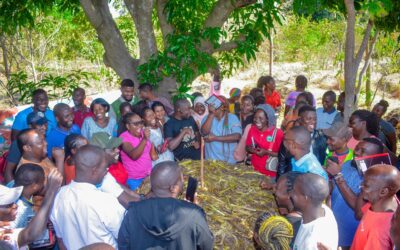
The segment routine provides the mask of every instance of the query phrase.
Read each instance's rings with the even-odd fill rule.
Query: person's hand
[[[204,137],[204,141],[208,143],[212,142],[216,140],[216,136],[214,134],[210,133],[208,136]]]
[[[246,151],[247,151],[251,154],[255,154],[257,149],[255,147],[251,146],[246,146]]]
[[[318,250],[331,250],[329,247],[320,242],[318,242],[317,245]]]
[[[145,128],[144,129],[144,133],[143,131],[144,137],[145,139],[149,140],[150,138],[150,133],[151,133],[149,128],[147,127]]]
[[[209,104],[208,107],[209,114],[213,114],[212,115],[215,113],[216,109],[214,105],[213,104]]]
[[[196,142],[193,142],[193,145],[195,149],[199,149],[200,147],[200,143],[198,141],[194,141]]]
[[[54,191],[58,190],[59,186],[60,188],[63,180],[63,176],[62,175],[57,169],[53,168],[48,175],[47,180],[47,190],[51,190]]]
[[[13,232],[13,230],[11,229],[4,229],[0,230],[0,240],[2,241],[6,241],[11,239],[11,235]]]
[[[65,158],[65,153],[63,148],[55,147],[53,147],[52,150],[52,157],[54,158],[55,162],[63,162]]]
[[[331,176],[335,176],[337,174],[341,171],[341,166],[335,162],[331,160],[328,157],[326,164],[326,168],[327,166],[326,170]]]
[[[192,129],[188,127],[186,127],[182,129],[181,133],[183,133],[185,135],[191,135],[192,133]]]
[[[268,151],[264,149],[260,148],[258,148],[257,150],[256,148],[255,154],[260,157],[262,157],[268,154]]]

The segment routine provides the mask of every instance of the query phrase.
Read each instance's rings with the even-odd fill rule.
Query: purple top
[[[121,151],[121,159],[124,166],[127,171],[128,175],[128,179],[139,179],[144,178],[150,175],[152,168],[152,160],[150,155],[151,145],[150,140],[147,140],[145,148],[141,156],[136,160],[134,160],[127,154],[123,151]],[[122,142],[126,142],[130,143],[133,147],[137,147],[140,143],[141,139],[130,134],[129,131],[126,131],[120,135]]]
[[[303,92],[295,91],[291,91],[287,97],[285,103],[287,106],[294,107],[296,103],[297,96],[301,93]],[[316,101],[314,95],[313,98],[313,106],[316,107]]]

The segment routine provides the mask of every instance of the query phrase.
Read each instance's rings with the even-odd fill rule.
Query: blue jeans
[[[127,184],[131,190],[135,191],[136,190],[139,188],[145,178],[140,178],[142,179],[129,179],[127,180]]]

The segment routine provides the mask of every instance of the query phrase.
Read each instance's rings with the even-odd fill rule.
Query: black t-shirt
[[[247,125],[252,124],[254,119],[254,114],[251,115],[246,117],[247,118],[241,121],[242,129],[244,131]]]
[[[178,146],[173,152],[176,159],[180,160],[184,159],[188,159],[199,160],[200,158],[200,149],[195,149],[193,145],[197,139],[195,134],[199,131],[198,126],[192,116],[187,119],[179,120],[172,116],[167,122],[164,126],[164,138],[173,138],[177,137],[180,133],[182,129],[187,128],[191,128],[194,132],[190,135],[186,135]]]

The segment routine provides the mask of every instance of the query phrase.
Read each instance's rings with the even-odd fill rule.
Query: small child
[[[152,160],[156,160],[158,157],[154,147],[150,141],[150,128],[144,128],[144,123],[141,117],[134,113],[129,113],[124,116],[124,121],[127,131],[123,132],[120,136],[122,139],[122,147],[121,156],[122,162],[128,174],[128,179],[127,183],[130,189],[134,191],[138,189],[146,177],[150,175],[152,168]]]
[[[239,102],[241,95],[241,90],[238,88],[232,88],[229,93],[229,97],[230,96],[228,100],[229,102],[229,113],[234,114],[235,114],[238,116],[239,116],[240,110],[240,102]]]
[[[121,134],[126,131],[126,128],[124,124],[123,123],[123,117],[127,114],[133,112],[133,108],[131,104],[128,102],[122,102],[120,106],[120,110],[121,118],[117,123],[114,128],[113,132],[113,136],[116,137],[117,137]]]
[[[15,175],[15,187],[23,186],[23,190],[21,196],[17,202],[18,209],[17,212],[16,219],[11,222],[11,228],[25,228],[30,220],[35,214],[34,209],[33,210],[34,204],[32,198],[36,195],[40,194],[44,188],[45,178],[45,174],[43,169],[41,166],[34,164],[28,163],[20,166]]]
[[[369,201],[361,209],[363,213],[362,217],[354,237],[351,248],[352,250],[371,249],[393,249],[394,244],[391,239],[389,231],[393,215],[399,205],[396,197],[396,193],[400,188],[400,172],[393,166],[389,165],[379,164],[371,167],[365,172],[361,195],[363,199]]]

